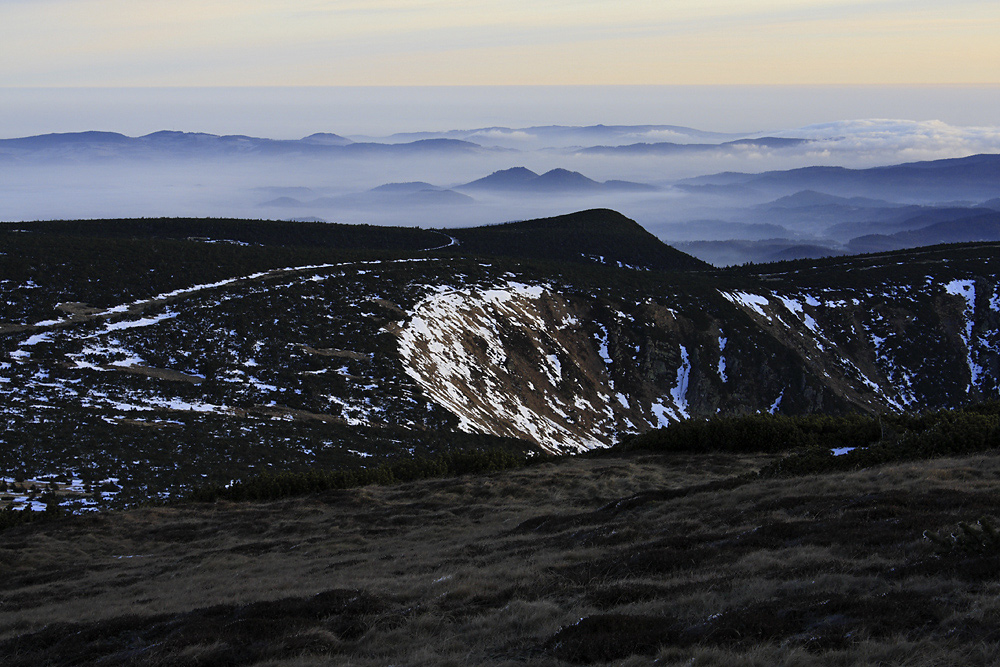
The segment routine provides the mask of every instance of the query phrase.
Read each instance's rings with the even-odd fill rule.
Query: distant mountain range
[[[808,191],[753,208],[748,220],[769,220],[773,223],[704,220],[665,226],[659,233],[682,250],[717,265],[738,264],[748,261],[763,262],[889,251],[937,244],[1000,241],[1000,211],[981,206],[967,207],[904,206],[872,200],[872,208],[846,207],[836,202],[841,198]],[[792,201],[806,202],[828,200],[830,205],[787,206]],[[829,222],[842,219],[856,220],[829,225]]]
[[[875,208],[898,208],[904,205],[884,200],[861,197],[842,197],[812,190],[803,190],[790,195],[784,196],[760,207],[772,210],[778,208],[795,209],[818,206],[833,206],[870,209]]]
[[[860,169],[836,167],[812,167],[755,174],[727,172],[677,181],[671,186],[703,202],[716,202],[703,205],[715,218],[699,220],[700,224],[662,225],[657,231],[686,251],[715,264],[770,261],[900,249],[933,244],[1000,240],[994,215],[1000,208],[1000,154],[981,155]]]
[[[879,252],[922,246],[947,243],[989,241],[1000,241],[1000,212],[990,211],[935,223],[916,229],[900,231],[893,234],[870,234],[851,239],[846,245],[852,253]]]
[[[538,174],[524,167],[516,167],[495,172],[485,177],[456,187],[457,189],[500,192],[549,193],[607,191],[611,190],[635,192],[652,192],[660,189],[653,185],[615,180],[597,182],[577,172],[559,168]]]
[[[291,155],[361,157],[424,154],[470,153],[490,150],[470,142],[445,138],[422,139],[406,143],[355,142],[335,134],[325,133],[314,134],[299,140],[279,140],[238,135],[221,135],[168,131],[162,131],[138,137],[129,137],[120,133],[87,131],[89,132],[50,134],[20,138],[0,140],[0,158],[74,159],[144,158],[152,155],[179,158],[234,156],[238,157]]]
[[[1000,154],[981,154],[967,157],[910,163],[864,169],[849,169],[841,167],[808,167],[783,171],[772,171],[756,174],[728,172],[682,180],[678,184],[691,193],[705,187],[713,194],[731,193],[740,197],[748,191],[784,195],[804,190],[813,190],[845,197],[870,197],[921,201],[949,199],[965,199],[980,200],[1000,196]]]
[[[807,138],[788,132],[744,134],[712,133],[675,125],[598,126],[495,127],[365,137],[319,132],[297,139],[272,139],[238,135],[161,131],[138,137],[95,131],[52,134],[0,140],[0,166],[5,184],[0,219],[107,217],[111,211],[150,217],[178,209],[186,215],[258,215],[261,208],[288,211],[287,215],[364,223],[451,226],[558,215],[572,198],[586,199],[586,205],[621,208],[662,238],[679,243],[699,242],[693,253],[716,264],[723,257],[742,262],[995,238],[988,211],[1000,211],[1000,155],[992,154],[856,169],[834,166],[814,166],[757,173],[731,171],[680,179],[668,177],[678,167],[692,174],[698,165],[803,164],[813,150],[839,139]],[[23,187],[17,184],[22,165],[38,167],[24,176]],[[806,128],[802,136],[820,137]]]
[[[498,171],[477,180],[449,188],[421,181],[382,184],[365,192],[306,200],[300,197],[312,191],[285,192],[287,188],[264,189],[281,195],[259,204],[268,207],[352,207],[403,205],[408,206],[447,206],[472,204],[475,200],[465,192],[476,194],[519,195],[541,195],[658,192],[660,188],[647,184],[616,180],[598,182],[578,172],[559,168],[540,174],[523,167],[516,167]]]
[[[712,132],[674,125],[598,125],[588,126],[567,126],[559,125],[512,128],[499,126],[462,130],[453,130],[442,132],[415,132],[394,134],[386,137],[356,137],[357,140],[388,142],[410,142],[423,139],[444,138],[465,140],[486,146],[496,146],[521,149],[556,148],[603,145],[622,145],[645,141],[666,141],[700,143],[719,143],[745,137],[745,134]]]
[[[305,200],[285,195],[260,203],[263,207],[306,208],[362,208],[380,206],[443,206],[464,205],[474,203],[473,198],[454,190],[439,188],[426,184],[388,184],[365,192],[329,197],[322,197]]]
[[[804,139],[766,137],[754,138],[743,135],[709,132],[671,125],[613,126],[597,125],[586,127],[556,126],[521,128],[498,127],[438,132],[420,132],[396,134],[385,137],[349,137],[327,132],[314,133],[301,139],[275,139],[236,135],[219,135],[197,132],[161,131],[137,137],[112,132],[92,131],[48,134],[0,140],[0,158],[56,158],[99,159],[141,157],[152,154],[179,157],[306,155],[327,156],[388,156],[430,152],[443,153],[555,150],[587,153],[654,154],[746,150],[747,146],[779,150],[803,144]]]
[[[580,153],[606,155],[661,155],[725,151],[735,149],[749,149],[758,148],[779,149],[796,147],[810,142],[806,139],[790,138],[762,137],[751,139],[742,139],[718,143],[681,143],[671,142],[641,143],[613,146],[595,146],[583,149]]]

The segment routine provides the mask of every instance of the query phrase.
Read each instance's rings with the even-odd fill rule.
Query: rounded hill
[[[608,209],[592,209],[548,218],[470,228],[446,230],[461,243],[454,251],[464,255],[473,254],[588,263],[597,263],[628,268],[664,271],[711,269],[709,264],[669,246],[634,221],[615,211]]]

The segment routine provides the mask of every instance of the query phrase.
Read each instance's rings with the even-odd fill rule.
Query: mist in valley
[[[914,243],[901,236],[866,244],[853,239],[874,234],[888,236],[915,231],[914,216],[935,225],[989,212],[1000,188],[956,173],[927,186],[918,179],[883,178],[876,172],[846,172],[842,169],[791,171],[809,167],[866,169],[1000,152],[1000,127],[957,126],[940,121],[854,120],[746,133],[670,125],[623,125],[492,127],[368,134],[315,133],[296,139],[170,132],[131,136],[109,133],[69,133],[0,140],[0,221],[142,217],[217,217],[315,221],[449,228],[542,217],[591,208],[612,208],[635,220],[662,239],[711,262],[725,264],[871,250]],[[962,225],[961,233],[948,229],[942,240],[983,240]],[[952,210],[927,219],[928,210]],[[979,236],[994,223],[976,225]]]

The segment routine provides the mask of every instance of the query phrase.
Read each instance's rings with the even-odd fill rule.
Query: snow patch
[[[814,318],[804,311],[803,305],[799,302],[793,299],[779,295],[775,295],[791,313],[802,321],[813,333],[819,333],[818,326]],[[807,302],[811,305],[810,300],[818,305],[820,303],[811,297],[807,297]]]
[[[720,336],[718,343],[719,347],[720,356],[718,364],[718,373],[722,382],[729,382],[726,373],[726,360],[724,353],[727,343],[727,338]]]
[[[651,410],[658,421],[653,425],[660,428],[669,427],[672,422],[679,420],[674,409],[663,404],[662,400],[651,405]]]
[[[598,352],[607,367],[613,363],[611,356],[610,358],[608,344],[608,331],[602,324],[598,324],[598,333],[596,337],[599,344]]]
[[[764,311],[764,307],[769,305],[769,300],[765,297],[745,292],[738,291],[733,293],[723,292],[719,292],[722,296],[732,303],[753,311],[766,319],[770,319],[770,316]]]
[[[110,323],[101,331],[94,335],[98,335],[114,331],[142,327],[151,326],[168,319],[176,318],[180,313],[174,312],[167,312],[156,316],[135,320]]]
[[[678,413],[684,418],[688,418],[688,402],[686,396],[688,390],[691,367],[691,365],[687,350],[684,346],[680,346],[680,351],[682,362],[677,373],[677,381],[674,387],[671,391],[671,397]]]
[[[970,382],[966,389],[967,393],[978,386],[984,370],[974,359],[973,331],[975,308],[975,300],[976,294],[974,280],[953,280],[944,286],[945,291],[951,295],[959,296],[965,299],[967,305],[964,311],[965,323],[962,339],[967,351],[967,362],[970,374]]]
[[[550,379],[555,386],[562,380],[562,367],[558,356],[554,354],[550,354],[545,357],[552,372]]]

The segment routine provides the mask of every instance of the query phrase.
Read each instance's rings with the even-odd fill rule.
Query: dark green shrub
[[[690,419],[625,440],[618,447],[622,451],[649,450],[661,452],[701,452],[718,451],[741,452],[782,452],[808,447],[824,447],[829,449],[849,443],[857,446],[877,441],[882,436],[882,428],[877,417],[858,415],[836,417],[824,415],[785,416],[755,414],[735,417],[718,417],[710,419]]]
[[[434,456],[406,458],[381,464],[371,468],[347,470],[320,470],[304,472],[270,473],[238,481],[228,486],[203,487],[192,492],[189,499],[209,503],[216,500],[245,501],[270,500],[370,485],[388,485],[423,479],[493,472],[525,466],[529,460],[526,456],[502,449],[476,451],[452,452]]]
[[[19,525],[41,521],[48,521],[62,516],[62,511],[54,494],[42,495],[41,499],[46,505],[45,511],[34,511],[27,506],[20,510],[14,509],[12,503],[0,512],[0,531]]]
[[[951,533],[924,531],[924,538],[930,541],[940,554],[961,554],[975,556],[987,556],[1000,554],[1000,534],[992,522],[985,518],[980,518],[975,525],[965,522],[960,522],[956,531]]]

